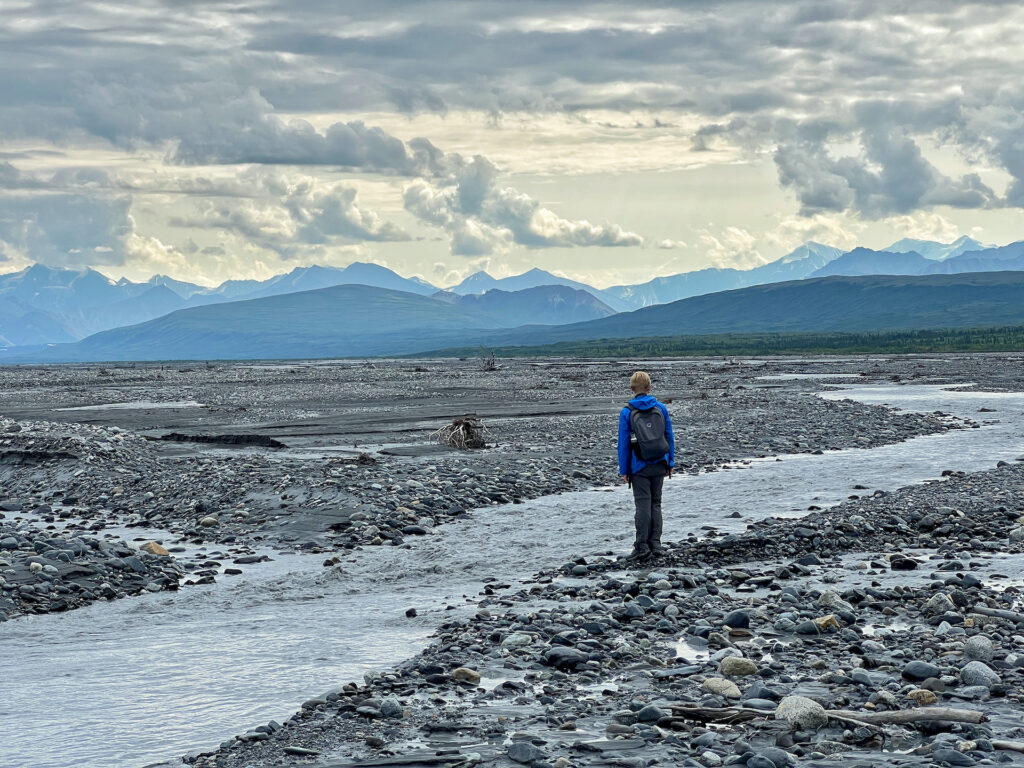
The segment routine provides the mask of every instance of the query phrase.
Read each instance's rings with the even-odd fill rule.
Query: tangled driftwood
[[[491,372],[499,370],[502,366],[496,361],[495,354],[492,350],[489,358],[484,354],[481,358],[483,370],[487,372]]]
[[[460,419],[456,419],[450,424],[444,426],[432,433],[432,438],[441,444],[462,450],[471,449],[481,449],[486,447],[485,437],[486,429],[476,417],[467,417]]]

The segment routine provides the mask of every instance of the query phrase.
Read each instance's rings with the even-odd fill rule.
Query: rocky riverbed
[[[495,583],[480,594],[474,616],[442,625],[429,649],[395,669],[354,680],[307,702],[290,720],[262,725],[226,743],[217,752],[185,759],[194,766],[512,764],[568,766],[597,765],[786,766],[981,765],[1024,761],[1024,484],[1024,466],[1016,464],[852,501],[798,520],[762,522],[741,533],[672,543],[665,558],[637,566],[601,552],[537,574],[525,590]]]
[[[631,565],[607,549],[547,564],[524,582],[503,572],[499,562],[478,598],[444,622],[423,654],[308,700],[299,712],[174,763],[202,766],[448,764],[649,764],[778,766],[800,761],[815,765],[966,764],[1015,761],[1024,726],[1019,715],[1022,641],[1021,467],[1015,461],[988,472],[960,473],[954,455],[942,481],[886,493],[855,486],[846,504],[793,519],[747,519],[747,507],[694,526],[660,561]],[[665,363],[519,363],[486,375],[471,362],[209,367],[190,371],[151,367],[0,370],[0,617],[65,610],[99,600],[208,582],[254,568],[276,550],[320,553],[325,584],[348,578],[346,569],[367,548],[399,554],[420,536],[449,537],[489,507],[603,485],[615,480],[613,424],[629,371],[648,368],[677,425],[680,467],[691,474],[735,467],[765,456],[855,452],[955,430],[983,428],[999,421],[999,408],[978,407],[974,418],[901,411],[810,394],[845,383],[973,385],[997,392],[1020,391],[1013,357],[966,357]],[[431,432],[467,413],[479,416],[489,428],[488,450],[457,453],[431,444]]]
[[[7,418],[0,419],[0,577],[0,620],[21,614],[65,610],[97,600],[210,581],[229,567],[258,562],[253,548],[265,546],[331,554],[369,545],[398,545],[476,509],[613,483],[618,478],[614,454],[616,408],[629,370],[619,363],[551,367],[522,364],[489,374],[470,364],[435,365],[447,378],[426,378],[423,366],[380,362],[371,369],[351,366],[248,366],[172,371],[158,367],[92,368],[0,369]],[[696,473],[754,457],[878,446],[975,424],[938,414],[898,413],[885,408],[810,396],[805,382],[765,380],[780,364],[751,366],[666,366],[654,375],[677,426],[677,470]],[[457,452],[431,442],[431,432],[466,411],[470,407],[488,429],[489,449]],[[157,541],[127,543],[96,534],[120,526],[159,529],[164,535]],[[175,562],[183,544],[213,543],[223,548],[205,561]],[[222,402],[242,391],[257,405],[231,410]],[[349,399],[373,377],[368,399],[356,407]],[[317,416],[310,415],[310,398],[322,396]]]

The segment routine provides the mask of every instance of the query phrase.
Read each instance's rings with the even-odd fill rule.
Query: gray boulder
[[[509,758],[515,762],[523,764],[529,764],[539,760],[543,760],[546,756],[544,752],[535,746],[527,742],[522,741],[518,741],[510,745],[507,753]]]
[[[994,650],[993,644],[991,639],[984,635],[979,634],[968,639],[965,644],[964,651],[965,658],[973,660],[985,661],[989,661],[993,658]]]
[[[940,674],[940,669],[936,666],[927,662],[916,660],[906,664],[902,672],[903,678],[913,682],[919,682],[931,678],[937,678]]]
[[[981,661],[976,660],[968,663],[961,669],[960,678],[963,683],[968,686],[983,686],[989,689],[1001,682],[999,675]]]
[[[776,718],[786,720],[796,726],[809,730],[817,730],[827,725],[828,718],[823,707],[811,699],[801,696],[787,696],[779,702],[776,712]]]

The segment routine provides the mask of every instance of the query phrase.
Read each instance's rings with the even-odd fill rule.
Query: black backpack
[[[642,410],[628,403],[632,435],[631,443],[635,454],[644,461],[650,461],[660,459],[670,452],[670,448],[666,428],[665,418],[660,408],[656,406],[647,410]]]

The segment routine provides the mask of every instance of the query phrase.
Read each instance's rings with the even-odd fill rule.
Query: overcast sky
[[[268,276],[297,266],[374,261],[445,286],[480,268],[501,276],[538,266],[604,286],[713,265],[749,267],[779,257],[808,238],[841,247],[882,247],[904,236],[950,241],[963,234],[1000,244],[1024,238],[1024,8],[1017,3],[891,2],[638,2],[326,0],[83,2],[79,0],[0,0],[0,272],[33,263],[94,267],[110,275],[144,280],[156,272],[208,284],[231,278]]]

